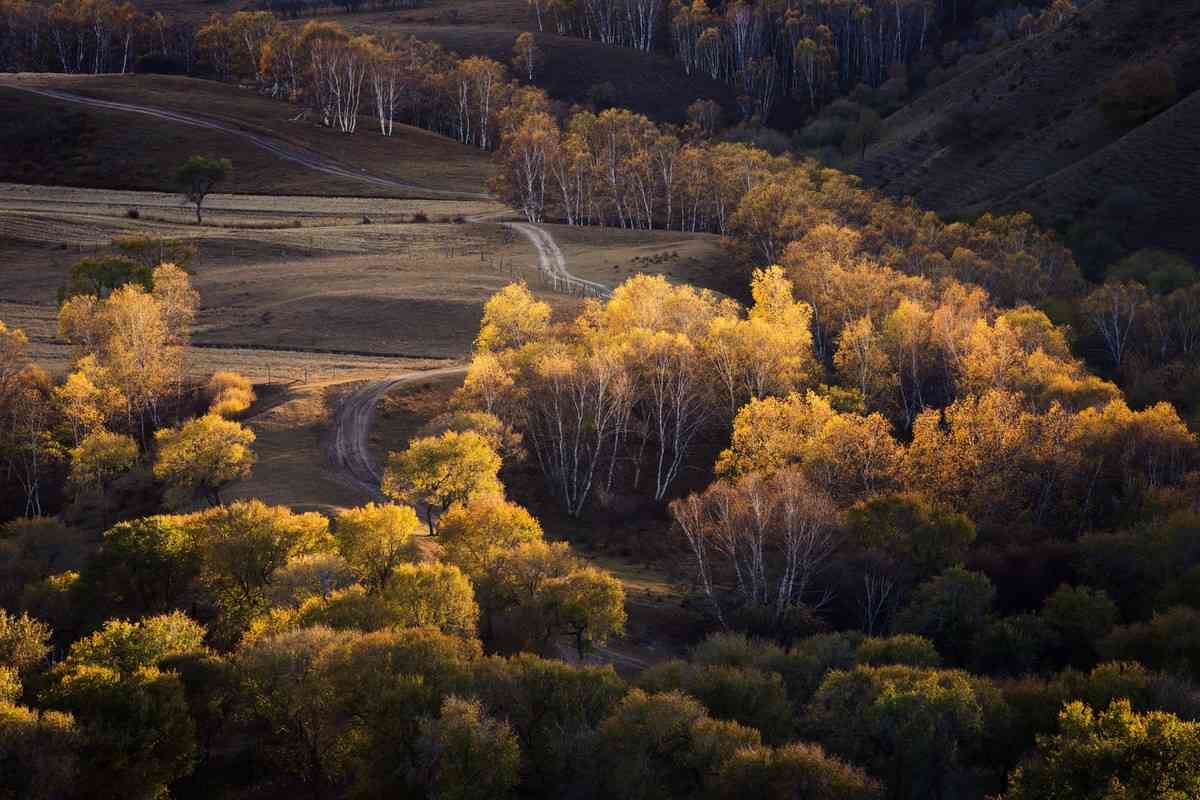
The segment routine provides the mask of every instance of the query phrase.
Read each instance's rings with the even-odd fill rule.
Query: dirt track
[[[565,256],[549,232],[530,223],[509,222],[506,226],[520,233],[528,239],[538,251],[540,269],[551,278],[556,289],[578,290],[582,293],[606,297],[611,294],[609,289],[602,284],[574,276],[568,271]]]
[[[332,430],[328,440],[327,457],[344,482],[361,491],[373,499],[382,499],[379,487],[382,475],[370,454],[368,443],[378,403],[392,389],[403,384],[447,375],[464,374],[467,367],[457,366],[408,373],[398,377],[365,383],[342,400],[334,411],[332,419]]]

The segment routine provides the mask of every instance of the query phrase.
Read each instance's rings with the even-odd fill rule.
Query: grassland
[[[429,197],[431,192],[384,186],[323,174],[250,145],[234,134],[155,120],[130,112],[86,107],[16,89],[17,85],[53,89],[106,101],[135,104],[199,116],[252,134],[265,135],[298,149],[323,156],[349,168],[443,192],[480,195],[495,169],[488,154],[438,135],[401,125],[394,136],[383,137],[365,121],[353,137],[298,119],[296,106],[230,85],[212,81],[161,76],[8,76],[0,77],[0,180],[34,184],[169,191],[173,170],[189,156],[200,153],[232,156],[235,174],[224,188],[232,192],[337,196]]]

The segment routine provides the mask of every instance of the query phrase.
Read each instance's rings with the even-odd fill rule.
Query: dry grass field
[[[614,286],[639,273],[664,275],[672,281],[689,283],[740,297],[747,293],[749,276],[738,273],[717,235],[680,233],[665,231],[644,231],[549,225],[545,228],[552,233],[569,264],[571,272],[578,277]]]
[[[489,154],[426,131],[399,125],[394,136],[384,137],[365,120],[352,137],[296,118],[298,107],[236,86],[197,79],[142,75],[108,76],[10,75],[0,78],[0,180],[24,183],[169,191],[174,168],[196,153],[227,155],[234,161],[234,175],[224,188],[232,192],[334,196],[438,197],[425,189],[479,197],[494,171]],[[127,103],[189,114],[273,139],[336,162],[348,168],[412,184],[417,188],[395,188],[323,174],[253,146],[229,133],[161,121],[125,111],[87,107],[15,89],[17,85],[56,90],[112,102]]]
[[[198,252],[190,267],[202,300],[194,334],[197,372],[217,363],[230,368],[243,361],[256,380],[264,380],[268,350],[285,354],[289,372],[347,379],[397,371],[389,359],[452,359],[466,354],[476,333],[483,301],[516,276],[537,284],[536,257],[531,245],[496,223],[455,224],[465,215],[494,214],[503,208],[488,202],[225,196],[212,197],[213,211],[204,227],[185,224],[189,212],[172,197],[163,194],[0,185],[0,319],[26,329],[51,368],[64,364],[68,353],[55,341],[55,300],[68,268],[79,259],[109,252],[111,239],[127,234],[188,240]],[[575,299],[547,294],[554,303],[572,305]],[[412,222],[414,213],[428,216],[429,223]],[[128,218],[128,208],[139,209],[137,220]]]

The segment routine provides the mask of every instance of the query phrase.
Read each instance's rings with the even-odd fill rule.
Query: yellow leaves
[[[209,413],[229,419],[249,409],[256,400],[256,396],[248,379],[236,373],[225,371],[212,374],[205,393],[210,399]]]
[[[206,495],[215,505],[220,503],[220,489],[233,481],[248,478],[257,459],[249,447],[255,440],[254,433],[237,423],[221,418],[213,413],[184,423],[180,428],[158,430],[155,435],[159,455],[154,466],[154,476],[168,484],[168,499],[176,506],[183,505],[198,494]]]
[[[615,289],[608,303],[590,307],[597,333],[602,336],[619,337],[638,329],[686,334],[689,338],[698,339],[713,316],[728,312],[713,293],[687,285],[673,285],[664,276],[639,274],[627,280]]]
[[[344,510],[338,514],[333,534],[340,554],[370,586],[377,588],[386,584],[394,567],[410,554],[412,539],[421,526],[415,511],[410,506],[370,503],[363,507]]]
[[[810,390],[804,396],[793,394],[785,399],[771,398],[752,400],[739,411],[733,423],[731,446],[719,455],[715,469],[718,475],[728,477],[754,472],[768,473],[778,470],[791,461],[802,449],[805,441],[813,439],[835,413],[829,403]]]
[[[890,424],[880,414],[862,415],[835,411],[826,399],[810,391],[805,395],[792,394],[784,400],[773,398],[752,401],[738,412],[734,422],[731,446],[719,455],[715,470],[719,476],[730,477],[752,473],[771,474],[791,465],[799,466],[807,477],[835,496],[853,497],[873,492],[895,480],[902,452],[892,435]]]
[[[1116,386],[1091,374],[1071,355],[1064,332],[1053,325],[1043,312],[1024,306],[1000,315],[991,326],[984,318],[976,320],[968,336],[960,346],[958,365],[963,391],[979,394],[995,389],[1020,392],[1036,408],[1043,409],[1057,401],[1075,410],[1109,402],[1120,395]]]
[[[497,477],[501,464],[500,457],[484,437],[472,431],[461,432],[447,431],[439,437],[422,438],[411,442],[405,451],[390,453],[382,484],[384,494],[395,499],[428,506],[427,519],[431,534],[434,530],[432,508],[445,511],[456,503],[465,502],[479,495],[503,494],[503,487]]]
[[[745,320],[738,319],[736,309],[722,307],[722,314],[711,320],[701,346],[719,381],[723,383],[729,399],[731,416],[742,402],[771,395],[781,395],[803,388],[820,369],[812,353],[811,320],[813,311],[807,304],[795,301],[792,295],[792,285],[779,266],[754,272],[752,288],[755,303]]]
[[[476,354],[468,368],[466,378],[458,396],[467,402],[476,404],[487,413],[494,413],[502,399],[514,385],[514,378],[495,354],[485,351]]]
[[[439,522],[439,539],[442,545],[444,561],[457,566],[477,582],[486,580],[493,571],[498,560],[523,544],[542,541],[543,532],[539,523],[526,509],[497,495],[488,495],[476,498],[465,504],[456,506],[446,513]]]
[[[80,486],[94,486],[102,489],[105,484],[114,477],[130,469],[138,458],[138,448],[136,443],[131,437],[99,428],[85,435],[79,445],[70,451],[72,463],[70,477],[73,482]]]
[[[551,309],[547,303],[535,300],[524,283],[514,283],[507,286],[489,299],[485,305],[480,332],[475,344],[477,352],[486,353],[519,347],[546,334],[550,323]]]
[[[173,263],[162,263],[154,269],[152,274],[153,298],[158,301],[170,341],[174,344],[186,344],[190,337],[190,330],[199,301],[199,293],[192,288],[187,272]]]

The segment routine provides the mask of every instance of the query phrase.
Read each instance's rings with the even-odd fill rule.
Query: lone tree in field
[[[198,225],[202,223],[201,208],[205,197],[221,182],[227,179],[232,173],[232,162],[228,159],[219,159],[195,154],[181,166],[176,173],[176,180],[187,200],[195,206]]]

